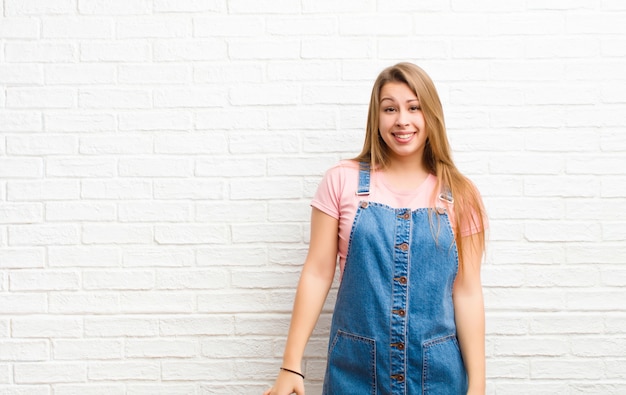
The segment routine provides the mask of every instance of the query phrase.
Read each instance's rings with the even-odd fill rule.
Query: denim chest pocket
[[[359,395],[369,394],[376,395],[376,340],[352,334],[339,330],[336,334],[329,349],[327,369],[328,380],[325,381],[324,394]]]
[[[430,340],[423,344],[423,394],[452,395],[461,394],[465,394],[467,390],[467,379],[460,350],[455,334],[442,337]]]

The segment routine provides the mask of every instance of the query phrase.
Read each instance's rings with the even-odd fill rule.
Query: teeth
[[[408,139],[414,134],[412,133],[408,134],[395,134],[396,137],[400,139]]]

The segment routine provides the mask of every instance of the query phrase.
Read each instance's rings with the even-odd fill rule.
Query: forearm
[[[305,269],[302,273],[297,289],[289,332],[285,348],[283,359],[283,366],[290,369],[300,371],[304,350],[319,317],[332,282],[332,277],[318,275],[310,271]]]
[[[465,293],[455,296],[454,301],[458,340],[469,380],[469,389],[468,393],[475,394],[484,394],[485,390],[485,326],[484,303],[481,289],[477,289],[470,293]]]

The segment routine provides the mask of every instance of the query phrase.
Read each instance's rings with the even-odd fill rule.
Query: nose
[[[399,126],[404,126],[408,125],[407,115],[405,111],[401,110],[397,113],[396,125]]]

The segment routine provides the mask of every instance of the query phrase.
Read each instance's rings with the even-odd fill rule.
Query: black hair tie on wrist
[[[301,379],[305,379],[305,377],[302,373],[289,369],[282,367],[280,367],[280,370],[286,371],[297,375],[301,377],[303,378]]]

